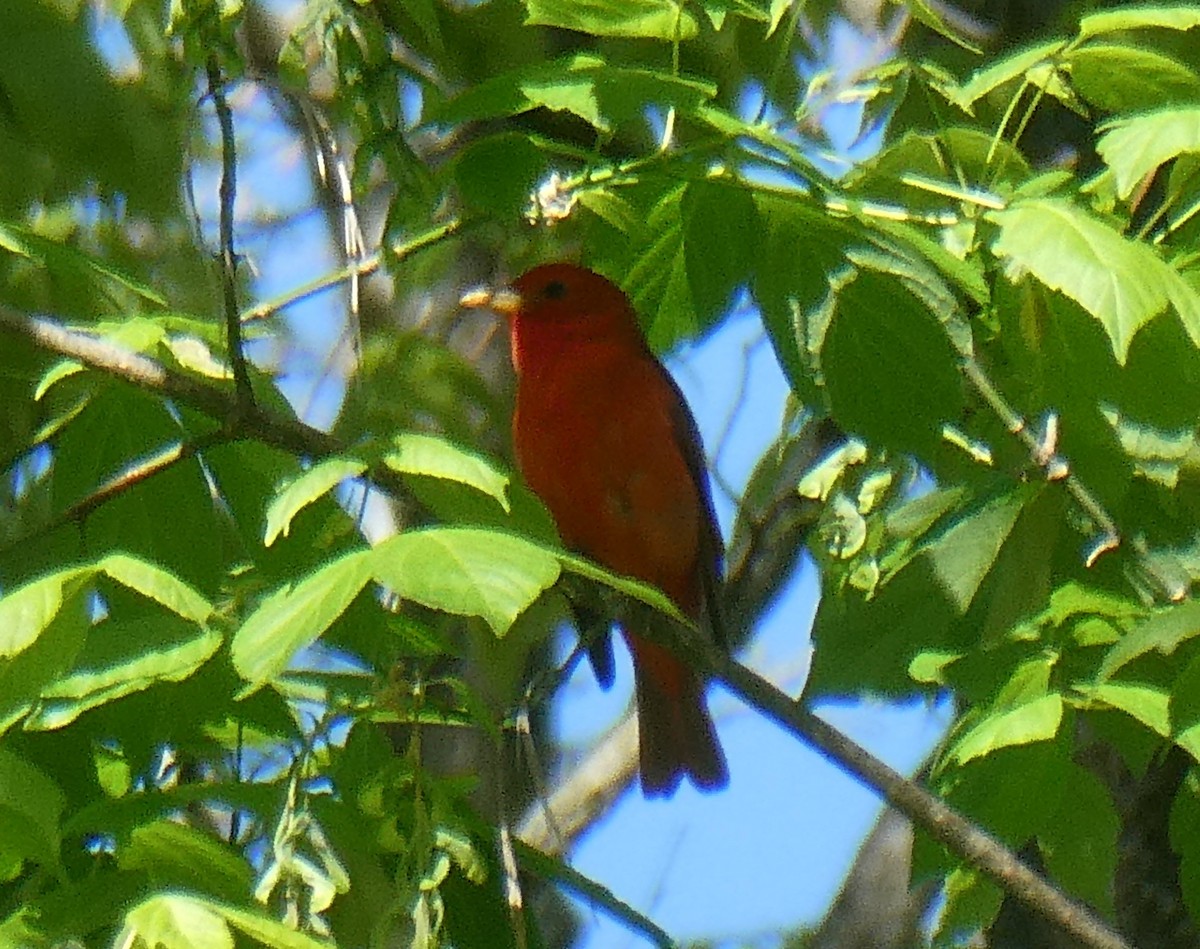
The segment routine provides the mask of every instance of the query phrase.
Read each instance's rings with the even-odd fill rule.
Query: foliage
[[[850,437],[792,487],[821,506],[810,547],[823,572],[808,698],[952,693],[961,713],[929,773],[937,792],[1014,848],[1035,848],[1056,883],[1111,917],[1120,820],[1110,789],[1082,764],[1092,742],[1110,742],[1131,774],[1142,774],[1173,745],[1200,759],[1200,614],[1189,593],[1200,572],[1200,73],[1200,8],[1127,7],[1084,15],[1073,32],[953,73],[935,57],[896,55],[844,81],[792,69],[800,17],[819,30],[836,12],[823,6],[752,0],[438,3],[307,0],[280,54],[273,90],[320,113],[352,147],[354,193],[389,190],[383,264],[412,296],[456,277],[451,261],[483,246],[512,268],[573,250],[631,294],[656,350],[711,331],[748,287],[797,400],[780,437],[791,438],[796,417],[830,417]],[[564,572],[670,611],[664,597],[561,552],[544,510],[513,478],[493,436],[505,415],[466,359],[435,338],[367,334],[360,387],[351,387],[334,430],[345,450],[307,453],[243,430],[194,403],[84,366],[9,330],[0,349],[0,493],[0,944],[42,947],[74,939],[131,946],[374,945],[401,938],[414,947],[525,944],[505,906],[481,781],[436,773],[422,759],[424,726],[480,725],[496,741],[521,692],[527,657],[561,613]],[[146,355],[232,399],[227,346],[205,254],[178,196],[180,159],[211,168],[220,143],[194,107],[210,63],[230,77],[257,75],[232,37],[253,24],[239,3],[186,0],[166,12],[149,0],[109,3],[137,68],[122,74],[100,61],[83,3],[7,0],[0,24],[0,312],[53,315],[94,338]],[[940,939],[987,925],[1000,907],[999,890],[938,846],[920,843],[916,871],[947,881]],[[1030,118],[1055,107],[1086,120],[1089,147],[1073,166],[1041,167],[1022,151]],[[346,499],[367,477],[387,482],[410,500],[401,532],[370,548]],[[1198,796],[1193,777],[1174,795],[1171,822],[1186,904],[1200,915]],[[881,136],[877,154],[841,175],[829,173],[821,122],[830,106],[857,108],[863,138]],[[253,380],[259,401],[281,416],[292,413],[262,360]],[[951,32],[931,4],[911,4],[923,28]],[[406,724],[397,754],[378,731],[378,722]],[[448,661],[489,655],[488,677]],[[254,344],[286,332],[245,323]]]

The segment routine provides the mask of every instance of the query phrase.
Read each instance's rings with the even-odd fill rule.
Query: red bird
[[[576,265],[556,263],[535,267],[516,280],[511,289],[478,297],[470,302],[486,304],[510,317],[512,358],[517,380],[513,432],[516,457],[524,479],[550,509],[565,544],[617,573],[643,580],[663,590],[684,613],[715,634],[718,617],[715,599],[722,562],[722,545],[714,516],[697,426],[676,383],[648,348],[631,304],[619,288],[603,277]],[[629,629],[622,629],[634,660],[639,724],[641,785],[646,796],[671,794],[685,774],[702,790],[720,788],[728,782],[727,766],[703,698],[703,682],[667,650]],[[605,687],[613,680],[611,645],[605,635],[599,647],[590,650],[597,677]]]

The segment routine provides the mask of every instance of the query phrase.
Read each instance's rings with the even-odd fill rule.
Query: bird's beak
[[[480,288],[469,291],[460,298],[460,303],[463,307],[472,308],[486,308],[510,318],[516,315],[520,308],[522,301],[520,294],[515,290],[508,287],[498,289]]]

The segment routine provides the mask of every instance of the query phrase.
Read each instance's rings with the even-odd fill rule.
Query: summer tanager
[[[663,590],[684,613],[710,632],[717,631],[716,592],[722,557],[697,427],[676,384],[648,348],[629,299],[609,280],[574,264],[555,263],[535,267],[503,291],[471,295],[465,302],[488,306],[510,318],[512,359],[517,379],[513,432],[516,457],[523,477],[549,508],[565,544],[617,573],[643,580]],[[685,773],[698,788],[713,789],[727,784],[727,768],[696,674],[661,646],[629,629],[623,629],[634,663],[639,723],[641,785],[646,796],[672,794]],[[611,647],[605,631],[601,644],[590,649],[598,680],[606,687],[613,679]]]

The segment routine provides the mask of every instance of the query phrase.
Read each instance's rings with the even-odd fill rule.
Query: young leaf
[[[1051,693],[1009,709],[988,715],[956,741],[947,753],[948,757],[961,765],[1002,748],[1049,740],[1055,736],[1061,723],[1063,710],[1062,695]]]
[[[319,462],[289,482],[275,495],[266,511],[266,524],[263,542],[269,548],[280,535],[286,537],[293,519],[300,511],[348,478],[357,477],[367,470],[366,464],[355,459],[343,458],[328,458]]]
[[[1097,151],[1114,173],[1118,197],[1126,200],[1146,176],[1166,162],[1183,154],[1200,152],[1200,108],[1175,108],[1146,113],[1112,123],[1096,145]]]
[[[542,0],[526,0],[527,15],[526,24],[551,26],[595,35],[665,40],[692,39],[697,35],[698,25],[694,16],[683,9],[683,5],[672,0]]]
[[[348,607],[371,578],[373,551],[360,550],[343,556],[312,573],[294,587],[286,587],[270,595],[246,620],[234,635],[231,644],[231,656],[235,669],[254,688],[281,674],[296,653],[316,640]]]
[[[1001,229],[992,249],[998,256],[1008,259],[1013,279],[1028,271],[1049,288],[1061,291],[1084,307],[1105,329],[1117,361],[1124,363],[1133,337],[1142,326],[1172,303],[1194,342],[1200,339],[1200,297],[1148,245],[1124,238],[1113,229],[1067,201],[1047,198],[1021,201],[987,216]]]
[[[462,448],[443,438],[417,433],[402,433],[393,439],[394,450],[384,456],[384,462],[390,469],[403,474],[421,475],[460,483],[469,486],[494,499],[507,514],[511,511],[508,495],[510,477],[496,468],[486,459]]]
[[[433,528],[403,533],[389,539],[370,552],[369,569],[376,580],[400,597],[449,613],[482,617],[497,636],[503,636],[519,615],[558,579],[560,568],[556,554],[517,536],[489,530],[466,528]]]

